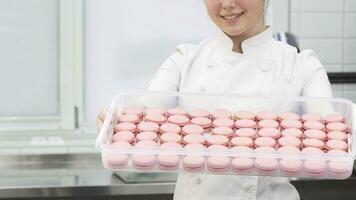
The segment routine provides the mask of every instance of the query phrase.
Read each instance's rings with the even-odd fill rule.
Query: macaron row
[[[182,147],[180,144],[171,142],[159,145],[153,141],[141,141],[136,144],[136,148],[160,148],[163,150],[189,150],[189,152],[206,150],[212,152],[212,156],[196,155],[179,155],[165,154],[159,155],[140,153],[130,154],[116,153],[112,154],[108,153],[104,156],[104,163],[111,169],[115,170],[132,167],[139,170],[158,170],[173,171],[182,170],[190,172],[197,172],[220,173],[227,174],[232,173],[254,175],[254,174],[272,176],[280,173],[285,176],[305,176],[317,178],[323,178],[327,177],[336,178],[346,178],[352,173],[352,161],[336,159],[332,157],[325,158],[326,156],[347,157],[347,153],[340,150],[332,150],[326,153],[317,148],[311,147],[304,148],[302,151],[295,147],[288,146],[282,147],[277,150],[271,147],[264,146],[254,149],[244,146],[237,146],[230,149],[222,145],[212,145],[208,147],[201,144],[189,144]],[[263,156],[272,153],[295,155],[301,156],[293,158],[288,157],[280,159]],[[132,146],[129,143],[120,141],[113,144],[116,148],[128,148]],[[224,155],[214,155],[219,152],[229,152],[229,156]],[[315,156],[323,157],[326,159],[315,159]],[[260,154],[260,157],[250,156],[254,154],[256,155]]]
[[[331,114],[327,116],[323,117],[322,115],[315,113],[308,113],[301,115],[291,112],[287,112],[279,114],[275,113],[271,111],[262,111],[257,113],[249,111],[241,111],[233,112],[229,110],[221,108],[215,109],[211,111],[203,109],[197,109],[189,111],[180,107],[176,107],[167,109],[163,108],[146,108],[146,109],[139,107],[132,106],[123,108],[123,114],[132,114],[136,115],[140,117],[146,116],[161,115],[168,117],[174,115],[181,115],[186,116],[190,118],[194,118],[201,117],[213,119],[226,118],[236,120],[245,119],[261,121],[262,120],[274,120],[278,121],[289,120],[298,120],[303,122],[308,121],[316,121],[321,122],[326,124],[336,122],[345,122],[345,116],[338,113]]]

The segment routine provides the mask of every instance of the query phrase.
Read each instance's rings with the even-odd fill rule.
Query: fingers
[[[108,109],[107,108],[103,108],[99,113],[96,120],[98,132],[100,132],[101,129],[103,125],[103,123],[108,112]]]

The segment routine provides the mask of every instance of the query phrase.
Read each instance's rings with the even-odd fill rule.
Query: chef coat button
[[[267,65],[263,65],[262,64],[261,69],[263,72],[267,72],[269,70],[269,66]]]
[[[206,66],[210,69],[214,68],[214,66],[212,65],[208,65]]]
[[[199,88],[200,93],[201,92],[205,92],[206,91],[206,87],[202,86]]]
[[[201,182],[201,178],[197,177],[196,177],[194,181],[194,184],[198,185],[201,184],[202,180]]]
[[[245,183],[242,184],[242,188],[245,190],[249,190],[251,188],[251,184],[245,182]]]

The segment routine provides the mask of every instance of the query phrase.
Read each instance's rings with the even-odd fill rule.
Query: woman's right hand
[[[100,133],[100,131],[103,125],[103,123],[107,114],[108,110],[107,108],[102,108],[99,113],[96,120],[97,124],[98,133]]]

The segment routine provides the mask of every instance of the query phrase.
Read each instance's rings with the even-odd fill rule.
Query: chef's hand
[[[107,114],[108,110],[107,108],[102,108],[98,115],[96,120],[97,124],[98,133],[100,133],[100,131],[103,125],[104,120]]]

